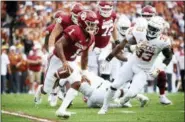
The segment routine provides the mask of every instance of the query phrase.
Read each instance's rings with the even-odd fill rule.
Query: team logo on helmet
[[[84,20],[85,20],[87,16],[86,13],[87,12],[83,12],[81,15],[81,19]]]

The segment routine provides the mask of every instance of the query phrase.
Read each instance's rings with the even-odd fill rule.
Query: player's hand
[[[88,79],[86,75],[82,75],[81,83],[82,81],[82,83],[85,82],[89,83],[91,86],[91,81]]]
[[[157,68],[153,70],[149,73],[151,77],[152,76],[154,78],[156,78],[160,72],[160,70],[161,69]]]
[[[63,63],[63,69],[66,70],[71,74],[72,72],[70,67],[67,61]]]

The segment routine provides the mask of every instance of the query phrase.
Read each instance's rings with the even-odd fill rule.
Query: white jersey
[[[133,37],[134,37],[137,43],[137,47],[136,50],[133,55],[133,60],[135,60],[135,64],[139,67],[146,71],[150,70],[156,59],[159,53],[165,48],[166,48],[170,47],[171,43],[169,38],[167,36],[161,35],[158,37],[149,41],[146,37],[146,28],[141,28],[137,26],[136,26],[129,28],[126,34],[126,38],[128,41]]]

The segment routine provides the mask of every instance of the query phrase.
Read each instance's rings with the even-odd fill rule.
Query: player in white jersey
[[[156,17],[152,17],[148,23],[147,29],[141,30],[137,30],[137,28],[131,28],[128,32],[126,36],[126,39],[121,42],[109,55],[106,59],[109,61],[119,52],[124,48],[127,43],[131,44],[135,44],[137,43],[135,52],[125,65],[122,66],[115,80],[111,85],[105,96],[103,105],[101,109],[98,113],[99,114],[104,114],[107,112],[109,103],[118,88],[129,81],[132,80],[132,84],[130,86],[129,90],[125,93],[123,98],[119,101],[123,104],[132,98],[136,97],[136,96],[143,88],[149,76],[155,74],[159,73],[161,71],[158,69],[164,70],[164,69],[169,63],[171,61],[172,55],[171,45],[168,37],[161,35],[163,27],[164,21],[164,19],[158,16],[154,16]],[[165,57],[166,58],[163,60],[163,64],[159,67],[161,68],[157,68],[153,71],[150,71],[156,58],[161,51]],[[141,35],[140,37],[144,37],[139,39],[134,39],[133,29],[135,29],[135,31],[144,31],[143,36]],[[149,72],[153,72],[150,75]],[[128,36],[131,35],[133,36]]]
[[[134,26],[136,26],[138,30],[146,29],[147,27],[148,21],[157,14],[155,8],[149,5],[146,5],[146,6],[142,8],[141,15],[141,17],[138,17],[134,23]],[[155,75],[155,77],[157,80],[157,85],[159,89],[160,97],[159,96],[160,100],[160,103],[163,104],[167,105],[173,103],[166,97],[165,92],[165,88],[167,80],[166,73],[164,71],[160,71],[156,77]],[[169,29],[169,23],[165,21],[164,24],[163,33],[167,30]],[[135,36],[139,36],[138,40],[139,38],[140,40],[140,33],[142,32],[135,32],[134,34]],[[155,62],[154,67],[156,67],[160,66],[160,63]],[[158,62],[162,62],[162,58],[159,57],[156,59],[161,60]],[[135,50],[132,48],[131,48],[130,52],[131,51]],[[150,80],[154,80],[154,77],[151,79],[147,79]],[[131,46],[133,47],[135,46]]]

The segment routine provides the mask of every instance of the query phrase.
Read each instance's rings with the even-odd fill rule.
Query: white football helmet
[[[131,23],[128,17],[124,15],[121,15],[119,18],[118,22],[117,23],[117,28],[119,33],[123,36],[125,36],[126,31],[131,25]]]
[[[147,38],[152,39],[153,39],[159,36],[162,32],[164,27],[164,23],[165,21],[162,17],[158,16],[153,16],[155,17],[152,17],[148,23],[147,32]]]

